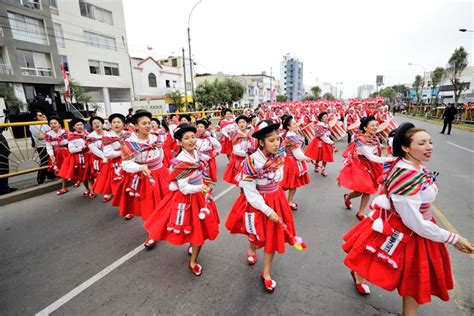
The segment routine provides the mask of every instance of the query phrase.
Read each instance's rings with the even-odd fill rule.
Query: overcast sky
[[[387,84],[412,83],[415,75],[424,73],[420,67],[408,66],[409,62],[423,65],[428,72],[438,66],[445,66],[454,49],[463,46],[468,51],[471,66],[473,62],[474,33],[462,33],[457,30],[461,28],[473,29],[474,9],[473,1],[435,0],[394,0],[390,1],[348,0],[315,1],[307,0],[203,0],[193,11],[191,22],[192,51],[197,64],[197,73],[209,72],[214,73],[220,71],[230,74],[270,72],[272,66],[274,76],[279,79],[281,56],[289,53],[304,63],[304,82],[306,86],[314,85],[316,81],[333,83],[343,82],[344,98],[355,96],[358,86],[364,84],[375,84],[375,75],[385,75]],[[180,53],[183,46],[187,50],[187,21],[190,10],[198,0],[123,0],[129,44],[132,56],[144,57],[148,55],[147,45],[153,47],[151,55],[157,59]]]

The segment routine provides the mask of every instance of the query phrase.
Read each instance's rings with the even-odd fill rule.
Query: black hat
[[[321,112],[318,116],[318,120],[321,121],[323,116],[325,115],[329,115],[328,114],[327,112]]]
[[[227,108],[226,108],[222,110],[222,114],[224,115],[228,112],[233,113],[231,109]]]
[[[376,120],[374,116],[366,116],[368,117],[363,117],[360,121],[359,129],[363,132],[365,132],[364,128],[368,126],[369,122],[372,121]]]
[[[139,109],[141,110],[137,110],[133,116],[132,115],[131,121],[133,124],[137,124],[139,118],[145,116],[151,119],[152,118],[152,114],[149,112],[145,110]]]
[[[169,129],[168,124],[165,118],[164,120],[163,118],[161,126],[167,131],[169,132]]]
[[[179,115],[179,120],[180,122],[182,118],[186,118],[188,122],[189,122],[193,121],[191,120],[191,116],[187,114],[181,114],[183,115]]]
[[[48,123],[49,125],[51,121],[54,120],[58,121],[62,127],[63,123],[63,119],[59,118],[61,117],[56,116],[52,116],[48,118]]]
[[[197,131],[195,127],[190,125],[186,123],[181,123],[175,129],[173,138],[177,140],[181,140],[184,133],[190,131],[192,131],[194,134]]]
[[[161,123],[159,119],[157,118],[153,118],[155,117],[151,118],[151,121],[155,121],[158,125],[161,125]]]
[[[69,124],[70,127],[73,127],[79,122],[83,123],[85,126],[86,122],[85,120],[81,118],[76,117],[72,119]]]
[[[406,154],[405,153],[402,149],[402,139],[408,130],[415,127],[413,123],[405,122],[396,128],[396,131],[393,140],[393,148],[392,152],[393,156],[398,157],[402,157]]]
[[[292,119],[293,119],[293,116],[289,115],[283,115],[282,118],[282,125],[283,129],[288,130],[288,128]]]
[[[235,123],[237,123],[241,120],[243,119],[244,120],[248,123],[250,123],[251,119],[247,116],[243,115],[240,115],[235,119]]]
[[[280,125],[279,123],[275,123],[274,121],[270,120],[262,120],[258,125],[258,130],[252,134],[252,138],[253,137],[257,139],[261,139],[268,133],[272,131],[276,131],[279,129]]]
[[[124,124],[126,120],[125,116],[119,113],[114,113],[112,114],[108,117],[108,121],[111,123],[112,122],[114,118],[119,118]]]
[[[92,126],[92,122],[95,120],[97,120],[100,121],[103,125],[104,123],[104,119],[102,117],[96,116],[91,117],[89,120],[89,122]]]
[[[200,119],[195,122],[196,127],[199,124],[203,124],[207,130],[207,128],[208,128],[210,124],[208,120],[204,119]]]

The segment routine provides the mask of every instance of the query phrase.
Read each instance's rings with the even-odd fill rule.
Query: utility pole
[[[183,46],[182,50],[183,66],[184,88],[184,93],[185,101],[186,111],[190,110],[189,109],[188,105],[187,90],[187,83],[186,74],[185,57],[185,51]]]
[[[273,97],[272,82],[273,79],[272,74],[272,66],[270,69],[270,105],[273,104]]]
[[[192,105],[193,110],[195,110],[195,99],[194,90],[193,69],[192,53],[191,48],[190,26],[190,20],[192,13],[196,6],[200,4],[202,0],[199,0],[192,8],[189,14],[188,19],[188,25],[187,29],[188,39],[188,48],[189,52],[190,68],[191,83],[192,103],[193,107]]]

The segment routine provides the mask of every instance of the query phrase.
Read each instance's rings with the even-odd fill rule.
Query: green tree
[[[5,88],[1,88],[0,91],[0,98],[3,98],[6,106],[8,110],[9,110],[11,114],[19,114],[21,110],[24,106],[23,102],[20,101],[15,95],[12,87],[9,87]]]
[[[195,92],[195,95],[197,99],[203,106],[207,108],[210,107],[216,103],[214,97],[214,90],[215,88],[213,84],[206,80],[198,85]]]
[[[246,87],[239,81],[230,78],[226,78],[224,81],[225,85],[227,85],[228,90],[230,93],[230,100],[228,101],[236,102],[241,100],[245,92]]]
[[[92,99],[92,97],[86,93],[82,86],[77,82],[76,82],[72,80],[70,82],[70,91],[71,99],[73,98],[78,103],[83,103],[87,105]]]
[[[369,93],[369,98],[375,98],[379,96],[379,92],[374,92],[370,94]]]
[[[388,88],[381,89],[379,93],[379,96],[389,99],[390,102],[394,101],[396,97],[396,91],[391,87],[386,87]]]
[[[335,100],[335,97],[330,93],[328,92],[324,94],[322,98],[327,100],[330,101]]]
[[[400,93],[405,99],[408,96],[409,90],[405,85],[395,85],[391,87],[396,91],[396,92],[399,96]]]
[[[180,109],[182,106],[183,105],[182,100],[183,95],[182,94],[179,90],[174,90],[176,91],[172,91],[166,94],[165,97],[170,99],[177,109]]]
[[[214,86],[214,98],[216,103],[227,103],[231,101],[232,101],[232,95],[229,87],[225,81],[220,81],[216,79],[213,84]]]
[[[424,83],[424,81],[421,75],[416,75],[415,80],[412,85],[413,85],[413,88],[415,88],[417,99],[417,104],[420,104],[421,97],[421,93],[423,89]]]
[[[454,88],[454,103],[456,107],[464,86],[464,84],[460,81],[460,77],[463,71],[468,65],[468,54],[462,46],[455,50],[449,60],[446,69],[446,74]]]
[[[432,83],[432,91],[436,89],[441,83],[443,77],[445,73],[445,72],[444,68],[440,67],[437,67],[430,75]],[[434,97],[432,101],[433,104],[437,104],[438,102],[439,88],[436,93],[435,99]]]
[[[309,95],[311,94],[304,96],[302,100],[303,101],[307,101],[316,100],[316,97],[313,95]]]
[[[285,95],[277,95],[276,98],[276,102],[286,102],[288,99],[289,98]]]
[[[319,99],[320,97],[320,95],[322,91],[320,87],[318,86],[313,86],[311,89],[311,91],[313,95],[316,99]]]

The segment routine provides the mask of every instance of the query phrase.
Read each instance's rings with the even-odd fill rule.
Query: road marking
[[[468,151],[472,153],[474,153],[474,150],[472,150],[468,148],[461,146],[451,142],[446,142],[449,144],[458,148]]]
[[[38,316],[44,316],[49,315],[74,298],[85,290],[104,277],[119,267],[133,257],[138,254],[146,248],[141,243],[140,245],[99,272],[57,300],[42,310],[35,314]],[[231,186],[222,192],[217,195],[213,200],[216,201],[236,187],[237,186]]]
[[[459,234],[458,230],[450,223],[446,216],[442,213],[440,209],[438,208],[433,204],[431,204],[431,208],[435,214],[438,219],[439,219],[448,230],[454,233]],[[470,256],[473,260],[474,258],[474,254],[470,254]]]

